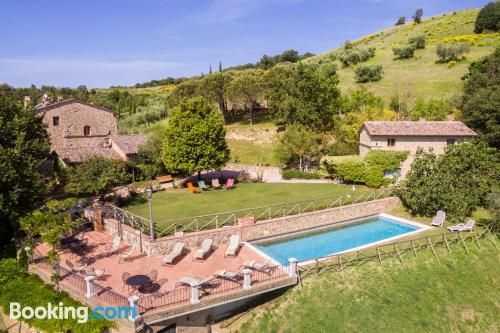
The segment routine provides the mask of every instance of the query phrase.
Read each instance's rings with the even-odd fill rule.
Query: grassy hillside
[[[391,266],[385,263],[383,271],[377,264],[368,264],[347,271],[345,281],[340,273],[327,272],[304,280],[304,292],[296,287],[272,301],[251,310],[240,317],[231,318],[220,324],[218,332],[405,332],[498,332],[500,327],[498,298],[500,294],[499,282],[500,268],[498,264],[499,252],[484,239],[481,243],[482,252],[474,244],[468,243],[469,256],[462,247],[453,246],[451,255],[441,248],[436,250],[441,263],[437,263],[430,251],[419,252],[417,259],[409,257],[405,261],[407,266],[403,269],[398,261],[393,261]]]
[[[478,10],[474,9],[439,15],[423,20],[421,24],[416,25],[412,23],[387,29],[373,34],[352,42],[361,48],[376,47],[376,56],[365,63],[370,65],[378,64],[383,66],[384,75],[381,81],[373,83],[363,84],[366,88],[383,98],[387,104],[392,95],[399,91],[400,94],[407,94],[411,106],[418,97],[427,98],[452,98],[460,94],[462,85],[461,78],[467,71],[471,62],[490,53],[496,45],[500,45],[500,35],[474,35],[473,30]],[[437,64],[436,48],[439,43],[456,42],[469,42],[471,46],[470,53],[466,54],[467,59],[450,68],[445,64]],[[424,34],[427,38],[427,47],[423,50],[416,50],[414,58],[407,60],[394,60],[392,47],[403,44],[411,37]],[[339,67],[340,85],[343,91],[355,88],[360,85],[355,82],[353,67],[344,68],[338,61],[333,61]],[[306,60],[306,62],[327,63],[331,61],[329,56],[337,51],[342,47],[339,47]]]

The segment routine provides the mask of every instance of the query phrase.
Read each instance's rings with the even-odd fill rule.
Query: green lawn
[[[249,164],[253,165],[257,164],[261,164],[274,166],[278,166],[279,164],[274,155],[275,144],[271,143],[256,143],[251,141],[243,140],[227,140],[227,142],[231,152],[231,158],[230,162],[234,163]]]
[[[438,332],[498,332],[500,325],[499,313],[500,279],[499,252],[484,238],[481,242],[482,252],[472,243],[467,242],[469,256],[461,246],[453,245],[451,255],[442,248],[437,248],[437,254],[440,259],[440,264],[436,261],[430,251],[419,252],[416,260],[409,252],[405,258],[406,265],[404,269],[396,259],[386,261],[382,270],[376,262],[348,269],[344,280],[339,272],[327,272],[323,274],[310,276],[305,279],[303,293],[298,286],[290,290],[273,300],[219,324],[224,332],[361,332],[421,332],[425,333]]]
[[[352,186],[348,185],[320,184],[298,184],[276,183],[258,183],[244,184],[240,183],[232,190],[212,190],[198,194],[191,194],[186,189],[172,190],[155,193],[153,199],[153,220],[158,221],[165,221],[178,218],[209,214],[276,204],[313,199],[323,197],[348,194],[352,193]],[[148,203],[142,200],[131,203],[124,208],[140,216],[149,217]],[[368,189],[362,186],[357,186],[356,194]]]

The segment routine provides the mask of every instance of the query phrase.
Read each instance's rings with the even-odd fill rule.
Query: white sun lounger
[[[181,255],[184,249],[185,244],[181,242],[176,242],[171,252],[165,256],[162,260],[162,263],[165,265],[172,265],[175,260],[175,259]]]
[[[184,285],[188,285],[192,287],[201,287],[203,286],[212,280],[213,280],[214,276],[212,275],[204,279],[195,278],[187,276],[180,279],[179,280],[176,284],[176,286]]]
[[[138,245],[136,242],[129,250],[128,252],[121,254],[120,255],[119,263],[121,263],[123,262],[131,259],[133,252],[137,250]]]
[[[239,235],[231,235],[229,239],[228,246],[225,252],[225,256],[235,256],[237,251],[239,247],[240,237]]]
[[[208,238],[202,242],[201,246],[197,249],[193,255],[193,258],[196,259],[203,259],[206,254],[212,249],[213,240]]]
[[[446,213],[444,211],[440,210],[436,213],[436,214],[432,221],[431,226],[433,226],[442,227],[446,217]]]
[[[263,272],[268,273],[271,271],[271,267],[266,263],[262,263],[255,260],[251,261],[247,261],[242,264],[242,267],[247,268],[253,269],[258,271],[262,271]]]
[[[114,252],[118,251],[120,244],[120,236],[117,234],[115,234],[112,241],[111,247],[110,247],[107,249],[109,254],[113,254]]]
[[[465,223],[467,224],[460,224],[453,226],[448,227],[448,230],[453,232],[456,231],[460,232],[467,231],[472,231],[475,225],[475,220],[471,219],[470,219]]]
[[[223,269],[225,270],[219,270],[214,273],[215,277],[220,278],[226,279],[234,281],[237,280],[241,278],[241,273],[240,275],[239,271],[235,272],[230,271]]]

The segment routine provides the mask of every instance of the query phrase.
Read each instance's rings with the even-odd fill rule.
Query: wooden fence
[[[343,278],[347,268],[362,265],[371,262],[377,262],[383,269],[383,262],[387,259],[397,259],[403,267],[406,265],[404,258],[405,253],[417,258],[420,251],[431,251],[435,260],[440,261],[436,251],[436,247],[445,248],[448,253],[452,253],[452,245],[463,247],[463,248],[469,255],[469,249],[466,242],[474,244],[481,250],[481,245],[479,240],[483,238],[487,239],[494,247],[498,249],[495,238],[493,237],[488,227],[479,232],[455,233],[447,233],[388,243],[364,250],[334,255],[315,261],[308,265],[298,265],[299,283],[303,279],[312,274],[322,274],[326,272],[340,272]]]
[[[290,202],[273,205],[270,205],[206,215],[177,219],[166,221],[155,221],[155,233],[157,237],[171,235],[177,232],[191,232],[226,226],[234,225],[238,223],[238,219],[251,216],[257,221],[289,216],[330,208],[374,200],[388,197],[392,195],[392,190],[373,190],[371,191],[363,191],[356,194],[331,196],[296,202]]]

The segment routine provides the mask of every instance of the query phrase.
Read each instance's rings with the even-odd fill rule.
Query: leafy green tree
[[[232,72],[223,72],[219,71],[219,72],[209,75],[205,77],[201,84],[205,88],[207,92],[206,94],[209,100],[217,104],[219,108],[223,115],[227,115],[227,101],[228,97],[227,95],[228,87],[233,77]]]
[[[338,105],[340,98],[340,93],[338,87],[338,77],[334,66],[328,65],[324,65],[320,67],[300,63],[296,65],[284,64],[275,66],[267,72],[265,79],[268,85],[266,96],[268,100],[268,106],[274,115],[277,123],[284,124],[299,124],[314,130],[323,130],[331,128],[336,105]]]
[[[245,109],[244,110],[248,113],[250,125],[252,125],[254,116],[255,109],[259,107],[265,92],[265,83],[263,79],[264,73],[262,69],[247,69],[249,70],[240,71],[235,74],[233,79],[227,87],[227,93],[229,98],[232,102],[234,106]]]
[[[391,97],[389,108],[397,113],[397,119],[400,120],[404,120],[409,119],[410,115],[410,113],[408,107],[408,93],[402,94],[404,93],[400,93],[400,91],[395,91],[397,92],[393,95]]]
[[[412,17],[415,23],[421,23],[421,22],[423,15],[423,9],[419,8],[421,9],[417,9],[415,13]]]
[[[199,97],[189,99],[183,102],[177,107],[172,110],[165,132],[165,136],[163,144],[163,152],[162,156],[166,169],[173,173],[189,175],[197,171],[199,173],[203,170],[219,169],[223,167],[229,159],[230,152],[225,139],[224,121],[220,113],[204,99]]]
[[[487,200],[487,206],[489,211],[492,215],[492,219],[489,223],[493,230],[491,231],[496,231],[497,233],[500,229],[500,189],[496,188],[488,195]]]
[[[18,219],[30,211],[46,197],[47,188],[39,171],[41,164],[49,156],[49,138],[41,118],[31,109],[23,110],[21,106],[0,91],[0,252],[11,243],[12,238],[18,227]]]
[[[400,16],[395,24],[395,26],[404,25],[406,22],[406,18],[405,16],[401,16],[401,18]]]
[[[481,9],[476,19],[475,23],[474,32],[477,33],[481,33],[485,30],[497,31],[500,30],[500,1],[495,1],[489,3]]]
[[[497,48],[492,54],[482,59],[471,64],[469,68],[469,72],[464,78],[464,86],[463,90],[461,119],[468,126],[474,130],[492,147],[500,148],[500,48]]]
[[[47,256],[50,264],[53,265],[59,262],[60,257],[57,251],[57,247],[60,243],[61,237],[77,225],[77,221],[73,221],[69,209],[76,204],[77,200],[69,198],[62,201],[54,200],[49,201],[44,207],[43,211],[36,211],[22,218],[20,222],[21,227],[26,236],[24,240],[27,246],[32,249],[34,248],[36,237],[40,235],[42,241],[50,246],[50,249]],[[56,281],[59,279],[59,273],[57,269],[54,269],[52,279]]]
[[[381,80],[383,71],[382,70],[382,66],[380,65],[360,65],[356,67],[355,72],[356,82],[361,83],[371,82],[375,82]]]
[[[298,125],[292,125],[288,127],[279,140],[278,145],[275,152],[278,159],[284,167],[297,167],[302,172],[304,168],[304,164],[310,165],[317,162],[320,154],[320,149],[322,140],[320,135],[309,129]]]
[[[426,101],[419,97],[411,113],[411,120],[417,120],[422,119],[440,121],[445,120],[452,109],[452,105],[448,102],[444,100],[435,99],[431,99]]]
[[[165,130],[163,126],[153,130],[148,133],[149,135],[147,143],[139,148],[137,156],[137,163],[136,168],[140,171],[139,179],[144,180],[151,180],[157,176],[164,175],[167,173],[162,158],[162,148]]]
[[[126,163],[122,161],[111,160],[96,156],[93,156],[76,166],[69,169],[67,175],[67,183],[65,188],[68,193],[79,196],[88,195],[97,195],[102,196],[108,193],[116,186],[125,184],[131,180],[130,174],[128,173]]]
[[[439,210],[444,210],[452,221],[460,221],[469,216],[478,205],[484,204],[487,194],[498,185],[499,165],[498,154],[494,148],[489,148],[483,144],[475,144],[470,142],[447,146],[444,154],[440,155],[430,152],[418,151],[411,168],[398,193],[405,206],[409,208],[412,213],[428,216],[432,216]]]

